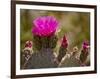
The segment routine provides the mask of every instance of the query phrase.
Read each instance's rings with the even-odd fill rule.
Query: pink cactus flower
[[[49,36],[54,35],[57,29],[59,23],[56,19],[55,17],[51,16],[42,16],[44,17],[39,17],[34,20],[33,23],[33,24],[36,26],[32,28],[32,32],[34,36],[35,35],[42,37],[47,36],[45,37]]]
[[[61,46],[65,48],[69,47],[68,46],[68,42],[66,36],[64,34]]]

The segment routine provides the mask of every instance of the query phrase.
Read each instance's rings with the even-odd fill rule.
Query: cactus
[[[83,42],[83,45],[80,56],[81,65],[84,65],[82,66],[86,65],[86,63],[85,65],[87,58],[89,54],[89,45],[87,41]]]
[[[21,60],[22,60],[21,64],[24,66],[27,60],[28,61],[29,60],[33,52],[33,48],[32,50],[33,46],[33,42],[31,41],[26,41],[24,48],[22,51],[21,56],[22,57]],[[22,66],[21,67],[22,69]]]
[[[58,62],[61,62],[62,58],[66,55],[68,44],[67,40],[65,35],[64,35],[61,45],[59,51],[58,57],[57,58]]]
[[[26,66],[28,69],[39,68],[52,68],[57,67],[57,64],[55,63],[54,62],[55,57],[52,50],[48,48],[44,49],[46,48],[42,49],[38,52],[36,52],[34,53],[29,61]]]
[[[82,44],[83,46],[83,48],[80,55],[81,56],[77,55],[79,52],[78,47],[74,47],[72,52],[70,53],[68,50],[68,45],[69,47],[68,40],[66,37],[66,35],[63,36],[62,41],[60,46],[59,51],[57,56],[55,56],[54,52],[54,48],[56,47],[58,39],[56,32],[59,22],[54,18],[56,17],[50,16],[43,16],[45,17],[40,17],[36,18],[33,22],[35,26],[35,27],[32,28],[33,39],[33,43],[27,42],[25,45],[24,53],[26,54],[23,55],[26,57],[27,57],[29,58],[25,60],[22,68],[25,69],[43,68],[47,68],[64,67],[78,67],[83,65],[86,60],[88,55],[87,47],[89,46],[86,42]],[[31,51],[32,49],[32,52],[34,48],[35,49],[34,52],[31,53]],[[28,49],[29,50],[25,50],[27,47]],[[25,52],[29,52],[29,54],[28,54]],[[31,49],[30,51],[30,47]],[[32,46],[33,45],[35,46]],[[29,55],[30,54],[32,55]],[[31,57],[28,57],[29,56]]]
[[[79,67],[80,65],[80,61],[78,57],[78,47],[76,46],[72,49],[74,50],[70,53],[65,55],[65,56],[62,60],[59,65],[59,67]]]
[[[57,64],[54,60],[56,59],[54,53],[53,54],[53,49],[56,47],[57,41],[58,40],[56,35],[55,34],[58,24],[58,22],[54,17],[48,16],[46,17],[40,17],[34,20],[33,22],[36,27],[32,29],[33,36],[33,40],[34,46],[36,49],[29,60],[24,66],[23,68],[29,69],[34,68],[48,68],[57,67]]]
[[[70,58],[67,56],[65,56],[59,65],[59,67],[79,67],[80,65],[80,61],[73,56],[70,57]]]

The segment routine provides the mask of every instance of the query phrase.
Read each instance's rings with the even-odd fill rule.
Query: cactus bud
[[[89,47],[89,43],[86,41],[84,41],[83,44],[83,50],[87,50]]]
[[[68,43],[65,35],[64,34],[61,46],[65,48],[69,47],[68,46]]]
[[[25,47],[32,48],[33,44],[32,41],[26,41],[25,46]]]

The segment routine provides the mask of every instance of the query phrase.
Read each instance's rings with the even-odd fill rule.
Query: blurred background
[[[86,12],[71,12],[67,11],[69,12],[65,11],[67,12],[59,11],[48,11],[44,10],[46,11],[41,10],[25,9],[20,9],[20,14],[21,12],[20,17],[21,17],[20,20],[21,18],[20,22],[21,26],[20,27],[21,29],[20,30],[21,34],[20,32],[21,51],[24,47],[24,45],[27,40],[31,40],[33,39],[32,32],[31,32],[33,25],[34,27],[33,22],[33,20],[38,17],[41,16],[54,16],[59,22],[60,23],[59,26],[58,30],[60,30],[57,35],[58,35],[58,43],[55,49],[53,49],[57,52],[59,48],[61,42],[60,41],[64,35],[65,34],[66,34],[68,41],[69,44],[68,49],[71,50],[72,50],[74,46],[78,46],[78,48],[81,48],[82,44],[83,41],[86,40],[90,41],[90,13]]]

